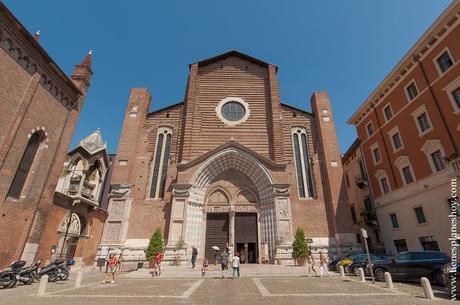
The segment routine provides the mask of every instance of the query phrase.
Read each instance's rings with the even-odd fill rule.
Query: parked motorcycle
[[[48,281],[50,282],[54,282],[58,280],[59,278],[59,272],[60,274],[59,268],[64,262],[64,260],[59,258],[52,261],[47,265],[42,268],[38,273],[38,278],[40,278],[44,275],[48,275]]]
[[[19,276],[20,275],[17,275],[15,270],[16,270],[23,267],[26,263],[25,261],[15,261],[7,268],[1,271],[0,272],[0,286],[4,288],[12,288],[16,286]]]
[[[65,263],[63,262],[58,265],[58,276],[59,280],[67,280],[70,274],[70,267],[75,263],[73,259],[68,259]]]
[[[12,268],[12,269],[15,273],[17,276],[17,280],[25,285],[29,285],[33,283],[33,281],[38,278],[37,277],[38,269],[41,263],[41,260],[37,260],[35,263],[27,267],[23,267],[22,263],[19,262],[24,262],[25,265],[25,261],[16,261],[16,266],[19,268]],[[18,266],[22,265],[22,267]]]

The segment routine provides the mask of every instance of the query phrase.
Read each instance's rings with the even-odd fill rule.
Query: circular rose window
[[[222,115],[226,120],[234,122],[241,120],[244,116],[246,111],[244,106],[240,103],[235,101],[231,101],[226,103],[222,106]]]
[[[220,101],[217,106],[215,110],[217,115],[223,123],[227,125],[234,126],[244,122],[249,118],[250,112],[249,105],[240,97],[227,97]]]

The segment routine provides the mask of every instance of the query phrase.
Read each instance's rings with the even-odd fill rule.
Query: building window
[[[422,236],[424,237],[419,237],[419,240],[421,244],[424,251],[441,251],[437,242],[434,238],[434,236]]]
[[[456,110],[460,109],[460,87],[457,88],[451,92],[452,97],[454,102],[455,102],[454,106],[456,107]]]
[[[345,176],[345,177],[347,188],[351,187],[350,186],[349,177],[347,173]]]
[[[150,198],[163,198],[164,194],[164,190],[166,181],[170,155],[172,138],[172,130],[169,128],[159,128],[157,138],[156,150],[155,153],[152,174],[150,193]]]
[[[415,213],[417,218],[417,220],[419,224],[423,224],[426,223],[426,220],[423,209],[422,207],[417,207],[415,208],[414,209]]]
[[[354,206],[349,207],[351,208],[351,213],[352,219],[354,224],[357,224],[357,220],[356,213]]]
[[[377,147],[373,149],[372,152],[374,163],[377,163],[381,161],[381,156],[379,150],[379,148]]]
[[[399,132],[396,132],[396,133],[392,135],[392,143],[395,151],[396,150],[397,150],[402,147],[402,143],[401,138]]]
[[[313,180],[312,175],[311,160],[308,147],[306,131],[304,128],[294,128],[292,132],[294,155],[296,168],[298,191],[299,189],[299,198],[314,198]]]
[[[393,112],[390,104],[389,104],[383,109],[385,121],[387,121],[391,119],[393,115]]]
[[[453,64],[453,61],[450,55],[446,49],[436,60],[437,64],[440,71],[442,73],[449,69]]]
[[[420,129],[421,133],[423,133],[429,129],[431,128],[431,124],[429,120],[426,111],[418,116],[417,117],[418,124]]]
[[[235,101],[231,101],[226,103],[222,106],[222,114],[224,118],[228,120],[233,122],[241,120],[244,116],[246,111],[245,110],[244,106],[240,103]]]
[[[28,175],[29,177],[30,170],[36,157],[42,138],[39,132],[34,132],[31,136],[18,167],[11,185],[8,192],[8,197],[19,199],[22,191],[26,182]]]
[[[431,153],[431,157],[435,168],[438,172],[444,169],[445,168],[443,160],[444,159],[443,156],[442,152],[439,150],[434,151],[436,152]]]
[[[374,132],[374,131],[373,127],[372,122],[369,122],[366,126],[366,128],[368,136],[371,136]]]
[[[358,164],[359,162],[359,164],[361,176],[364,181],[367,181],[367,177],[363,162],[362,160],[359,160]]]
[[[382,193],[387,193],[389,192],[389,188],[388,181],[386,177],[384,177],[380,179],[380,182]]]
[[[399,240],[394,240],[394,243],[396,250],[398,253],[408,251],[407,244],[405,239],[397,239]]]
[[[406,92],[408,100],[411,101],[419,94],[418,89],[414,80],[413,82],[409,84],[406,88]]]
[[[402,171],[404,178],[406,184],[410,184],[410,183],[414,182],[414,180],[410,166],[406,166],[402,168]]]
[[[392,225],[393,228],[399,228],[399,224],[396,214],[390,214],[390,218]]]

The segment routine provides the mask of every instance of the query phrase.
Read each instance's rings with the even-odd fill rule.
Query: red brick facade
[[[46,219],[58,211],[52,204],[54,190],[83,101],[92,73],[87,65],[77,65],[70,80],[58,67],[38,43],[15,18],[1,2],[0,5],[0,101],[0,185],[0,229],[2,233],[0,237],[0,267],[7,265],[11,261],[22,257],[30,260],[35,257],[38,244],[47,225]],[[24,186],[17,199],[9,196],[12,183],[30,138],[35,134],[40,134],[40,144],[25,181]]]
[[[206,211],[227,210],[226,206],[213,207],[207,204],[215,190],[221,190],[220,198],[229,198],[228,209],[242,210],[238,195],[244,188],[253,191],[258,202],[244,205],[246,210],[257,211],[259,222],[259,243],[266,243],[269,249],[268,260],[284,254],[275,248],[275,239],[282,239],[286,250],[297,227],[304,229],[307,237],[313,239],[312,249],[336,249],[338,241],[342,250],[354,248],[355,242],[343,179],[341,163],[330,101],[326,92],[315,92],[311,98],[312,113],[297,109],[280,102],[276,67],[236,51],[231,51],[206,60],[191,64],[184,102],[149,113],[151,97],[147,89],[136,88],[131,91],[111,180],[112,190],[109,201],[109,214],[101,247],[123,248],[126,265],[145,260],[143,252],[155,228],[161,227],[167,243],[167,256],[178,239],[183,239],[187,247],[198,246],[201,258],[205,250]],[[299,194],[293,150],[293,134],[298,129],[306,134],[309,162],[305,161],[302,166],[310,166],[313,194],[307,198],[299,198]],[[167,134],[171,134],[171,141],[164,196],[157,198],[151,194],[152,185],[161,174],[154,165],[165,156],[160,149]],[[245,105],[244,118],[235,123],[227,121],[220,111],[227,101],[236,100]],[[263,245],[259,245],[259,258],[263,258],[262,249]],[[233,219],[230,211],[230,228]],[[230,231],[230,245],[233,237]]]

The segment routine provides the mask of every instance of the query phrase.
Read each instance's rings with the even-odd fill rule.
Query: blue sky
[[[130,87],[148,87],[152,95],[152,111],[183,100],[188,72],[188,64],[233,49],[237,49],[250,55],[277,65],[282,102],[310,111],[310,97],[313,91],[327,90],[331,97],[341,151],[345,152],[356,136],[355,127],[347,125],[346,121],[400,59],[449,4],[450,0],[378,0],[267,1],[215,1],[143,1],[87,0],[71,1],[45,0],[41,1],[3,0],[30,32],[41,31],[40,43],[63,70],[70,76],[74,64],[79,63],[89,49],[93,49],[93,80],[72,141],[72,146],[95,129],[100,127],[111,152],[116,152]]]

